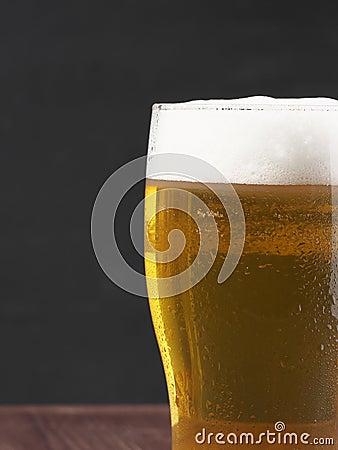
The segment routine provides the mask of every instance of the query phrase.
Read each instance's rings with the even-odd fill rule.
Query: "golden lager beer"
[[[231,229],[225,204],[230,209],[232,203],[224,184],[216,182],[208,186],[195,182],[148,178],[146,186],[146,232],[152,248],[145,254],[146,276],[159,279],[171,277],[167,292],[149,283],[150,309],[166,375],[171,410],[173,450],[216,449],[223,445],[265,448],[276,446],[297,449],[313,444],[322,449],[337,449],[337,375],[338,335],[337,264],[336,226],[338,189],[334,184],[302,182],[291,177],[290,182],[266,183],[232,183],[243,209],[246,228],[243,251],[235,270],[224,283],[218,283],[218,276],[229,249]],[[171,296],[171,284],[177,283],[174,276],[187,270],[198,257],[201,233],[208,233],[208,216],[212,216],[217,225],[218,247],[204,247],[202,258],[215,257],[210,269],[198,283],[181,293]],[[174,229],[182,231],[186,241],[182,253],[171,262],[157,261],[157,254],[169,250],[168,234]],[[192,216],[190,193],[207,205],[208,213],[200,212],[198,225]],[[172,208],[173,201],[183,209]]]
[[[199,448],[193,438],[203,427],[214,433],[224,431],[232,423],[243,431],[262,430],[272,421],[281,420],[291,426],[309,431],[305,424],[311,424],[311,432],[317,436],[336,436],[337,334],[338,320],[332,313],[334,300],[330,291],[330,278],[332,267],[332,188],[327,186],[270,186],[234,185],[246,215],[246,238],[242,257],[234,273],[224,284],[217,284],[217,276],[228,249],[229,237],[229,224],[218,197],[196,183],[147,181],[147,194],[157,193],[151,202],[166,203],[166,194],[160,194],[163,188],[181,189],[181,203],[186,201],[185,190],[192,192],[205,202],[214,215],[221,238],[216,260],[212,268],[202,281],[187,292],[168,298],[157,298],[150,293],[150,307],[167,378],[174,423],[174,442],[177,449]],[[148,232],[153,245],[160,251],[168,248],[168,230],[178,228],[185,234],[188,244],[180,257],[169,264],[145,263],[148,276],[167,277],[185,270],[197,255],[199,246],[199,234],[195,223],[184,213],[172,209],[159,212],[149,224]],[[215,188],[222,197],[222,185]],[[152,204],[145,205],[152,210]]]

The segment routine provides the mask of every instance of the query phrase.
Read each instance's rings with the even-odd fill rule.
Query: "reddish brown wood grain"
[[[0,450],[141,450],[170,450],[170,435],[169,412],[168,407],[164,405],[139,405],[135,406],[22,406],[0,406]]]

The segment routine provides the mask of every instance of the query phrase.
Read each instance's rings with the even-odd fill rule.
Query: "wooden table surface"
[[[170,435],[169,410],[166,405],[125,405],[121,406],[0,406],[0,450],[118,450],[170,450]]]

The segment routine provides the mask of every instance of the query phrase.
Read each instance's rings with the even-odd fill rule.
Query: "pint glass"
[[[170,403],[173,450],[217,449],[223,446],[300,449],[310,445],[323,449],[337,449],[338,259],[337,237],[338,151],[338,103],[331,99],[276,99],[258,97],[246,99],[207,101],[154,105],[149,140],[145,209],[145,261],[150,309],[165,372]]]

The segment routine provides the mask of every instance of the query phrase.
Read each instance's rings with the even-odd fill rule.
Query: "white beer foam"
[[[174,180],[192,180],[184,175],[184,168],[177,166],[178,175],[159,173],[165,171],[165,167],[157,167],[156,158],[152,159],[152,155],[167,153],[176,153],[194,156],[206,161],[218,169],[231,183],[252,184],[296,185],[301,184],[338,184],[338,100],[327,98],[276,99],[269,97],[251,97],[229,100],[202,100],[171,104],[154,104],[149,141],[147,177],[152,178]],[[205,182],[221,182],[221,178],[205,173]]]

